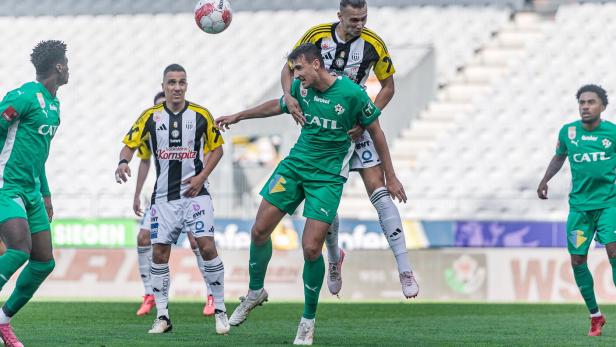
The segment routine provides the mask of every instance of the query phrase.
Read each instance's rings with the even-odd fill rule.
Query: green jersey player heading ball
[[[593,279],[587,265],[587,254],[593,238],[606,246],[607,254],[612,268],[613,280],[616,286],[616,130],[616,124],[602,119],[601,114],[606,108],[608,100],[605,90],[597,85],[585,85],[579,89],[576,95],[578,102],[581,119],[564,125],[559,132],[556,151],[537,190],[540,199],[547,199],[548,181],[557,173],[568,157],[570,163],[572,176],[572,186],[569,196],[570,210],[567,221],[567,240],[575,280],[590,312],[591,322],[589,336],[599,336],[606,321],[599,308],[595,299]]]
[[[302,236],[302,244],[304,260],[303,276],[305,301],[303,314],[293,344],[312,345],[318,299],[325,272],[325,265],[321,252],[327,231],[335,216],[349,169],[349,161],[355,147],[347,132],[359,123],[369,131],[391,180],[388,184],[389,192],[402,201],[407,201],[404,189],[395,175],[384,135],[378,123],[380,113],[363,89],[346,77],[331,76],[324,67],[323,59],[318,48],[313,43],[306,43],[296,47],[289,56],[295,79],[291,88],[292,95],[299,100],[306,120],[302,126],[301,134],[289,155],[278,166],[261,191],[262,199],[251,233],[249,268],[250,281],[248,295],[235,310],[229,321],[231,325],[239,325],[246,319],[249,311],[267,299],[268,295],[264,288],[264,278],[272,252],[271,233],[286,213],[292,214],[300,203],[305,200],[304,215],[307,219]],[[274,116],[289,111],[282,97],[280,100],[271,100],[251,109],[216,119],[217,125],[222,129],[241,120]]]
[[[6,346],[24,346],[14,334],[9,321],[30,299],[54,267],[50,230],[50,222],[53,215],[50,192],[45,173],[45,163],[48,157],[51,142],[60,123],[60,106],[56,94],[59,87],[67,83],[69,75],[66,54],[66,45],[60,41],[42,41],[34,48],[31,55],[31,60],[36,70],[36,81],[26,83],[20,87],[9,92],[0,103],[0,236],[8,249],[0,258],[0,290],[9,279],[23,264],[27,263],[18,277],[15,289],[0,311],[0,334]]]

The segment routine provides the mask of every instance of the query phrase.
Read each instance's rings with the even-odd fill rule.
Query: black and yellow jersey
[[[225,143],[215,125],[213,117],[207,109],[194,103],[186,102],[185,108],[175,114],[166,107],[166,102],[156,105],[144,111],[124,138],[123,143],[132,148],[139,148],[138,156],[143,159],[153,154],[156,168],[156,182],[152,198],[152,205],[157,201],[170,201],[179,199],[188,187],[183,181],[200,173],[203,168],[205,155]],[[206,181],[200,195],[208,194]]]
[[[359,36],[346,42],[342,42],[335,32],[336,28],[339,23],[329,23],[315,26],[309,29],[296,44],[294,48],[300,45],[308,42],[313,43],[319,47],[327,70],[340,75],[344,74],[356,83],[363,86],[369,75],[370,69],[374,70],[377,79],[384,80],[395,73],[393,63],[384,42],[376,33],[369,29],[364,28]]]

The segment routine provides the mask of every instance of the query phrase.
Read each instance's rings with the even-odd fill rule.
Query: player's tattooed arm
[[[221,131],[225,131],[231,125],[247,119],[265,118],[282,114],[282,109],[278,100],[276,99],[272,99],[261,104],[257,106],[231,115],[225,116],[220,117],[215,120],[217,126]]]
[[[541,180],[537,189],[538,197],[541,199],[547,199],[548,187],[548,183],[551,178],[559,172],[563,165],[566,159],[566,155],[558,156],[560,155],[554,155],[550,162],[542,180]]]

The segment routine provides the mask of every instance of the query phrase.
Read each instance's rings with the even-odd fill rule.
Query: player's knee
[[[139,231],[137,239],[138,245],[138,246],[143,247],[151,246],[149,245],[151,244],[150,237],[150,232],[147,230],[142,229],[142,230]]]
[[[587,258],[586,256],[578,255],[571,255],[571,263],[573,267],[574,267],[585,264],[587,262]]]
[[[170,252],[170,245],[164,245],[156,244],[153,248],[152,257],[152,261],[157,264],[167,264],[169,260]]]
[[[262,244],[266,242],[269,237],[269,234],[265,228],[261,227],[256,223],[252,226],[251,233],[251,241],[256,244]]]
[[[150,232],[146,230],[144,231],[146,232],[141,232],[144,230],[140,231],[139,230],[139,235],[137,235],[137,245],[140,247],[146,247],[150,245]]]
[[[322,246],[310,244],[306,244],[303,248],[303,253],[305,261],[306,260],[312,261],[318,259],[321,254],[321,248]]]
[[[198,244],[198,248],[200,252],[204,259],[209,260],[217,257],[217,250],[215,244],[214,238],[212,237],[203,237],[199,239]]]

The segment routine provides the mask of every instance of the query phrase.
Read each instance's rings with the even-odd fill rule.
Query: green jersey
[[[578,120],[563,126],[559,133],[556,155],[561,156],[567,155],[570,163],[572,175],[572,185],[569,197],[570,207],[575,210],[586,211],[616,206],[616,125],[608,121],[602,120],[599,126],[590,132],[582,128],[582,122]]]
[[[29,82],[16,89],[9,92],[0,103],[0,192],[19,192],[28,194],[41,192],[43,196],[50,196],[45,175],[45,163],[48,157],[51,141],[60,123],[59,113],[60,109],[59,101],[39,82]]]
[[[374,104],[364,90],[345,76],[339,76],[326,91],[320,92],[312,88],[305,89],[301,85],[301,81],[296,79],[292,84],[291,93],[298,101],[306,119],[297,142],[290,151],[289,158],[294,158],[312,165],[326,172],[348,177],[349,161],[354,151],[354,146],[347,132],[357,124],[366,127],[378,118],[380,111]],[[289,113],[282,97],[280,101],[283,112]]]

